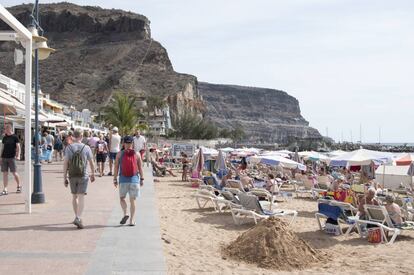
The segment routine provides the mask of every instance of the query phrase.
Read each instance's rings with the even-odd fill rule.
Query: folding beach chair
[[[349,203],[341,202],[333,200],[319,199],[318,202],[318,212],[314,214],[321,232],[325,229],[326,223],[324,225],[320,219],[327,219],[329,218],[336,221],[339,227],[339,232],[341,234],[348,235],[357,225],[356,221],[358,220],[358,210]],[[341,224],[348,225],[348,228],[344,234]],[[358,232],[359,230],[358,226],[357,228]]]
[[[250,218],[253,219],[256,224],[259,219],[265,219],[270,217],[293,216],[289,222],[290,225],[293,222],[297,215],[297,211],[293,210],[274,209],[270,211],[264,210],[260,203],[258,199],[255,195],[243,193],[239,193],[239,198],[242,208],[231,208],[232,216],[235,224],[240,225],[242,222],[242,220],[246,220]]]
[[[381,238],[382,242],[384,242],[388,244],[392,244],[400,233],[405,230],[414,230],[414,223],[410,222],[406,222],[400,227],[396,228],[393,223],[385,207],[384,206],[368,205],[364,205],[364,209],[366,214],[367,214],[368,220],[357,220],[357,224],[360,226],[362,224],[368,224],[376,226],[380,228],[381,234]],[[388,241],[387,233],[392,234],[390,239]]]

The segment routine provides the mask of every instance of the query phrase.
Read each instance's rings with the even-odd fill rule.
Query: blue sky
[[[337,140],[350,140],[352,131],[353,142],[359,140],[361,124],[363,142],[378,142],[381,127],[381,142],[414,142],[414,126],[411,122],[414,117],[414,79],[412,72],[414,55],[414,1],[354,0],[291,0],[287,1],[269,0],[211,0],[207,1],[193,0],[139,0],[131,1],[85,0],[72,2],[84,5],[96,5],[107,8],[119,8],[143,14],[151,20],[152,36],[167,48],[175,70],[196,75],[199,80],[215,83],[234,84],[281,89],[298,98],[303,116],[324,135],[328,128],[329,136]],[[23,3],[15,0],[3,0],[2,4],[6,6]],[[39,1],[45,3],[57,1]]]

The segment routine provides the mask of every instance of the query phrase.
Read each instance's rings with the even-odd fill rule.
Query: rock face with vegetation
[[[278,90],[230,85],[221,85],[199,82],[199,91],[207,105],[207,116],[219,126],[225,128],[242,128],[251,142],[267,142],[286,143],[292,138],[322,138],[316,129],[309,127],[309,123],[301,116],[299,104],[298,100],[284,92]]]
[[[146,16],[120,10],[110,9],[102,9],[98,7],[80,6],[68,3],[40,5],[40,20],[46,36],[49,40],[48,45],[58,51],[47,59],[40,62],[40,78],[42,91],[50,94],[52,98],[69,105],[75,105],[78,109],[87,108],[95,111],[107,103],[115,91],[120,90],[130,93],[136,97],[159,96],[166,99],[171,105],[173,116],[183,110],[190,110],[201,115],[199,96],[197,90],[197,80],[195,76],[175,72],[168,56],[167,51],[160,43],[151,38],[150,23]],[[17,45],[13,43],[1,43],[0,48],[0,71],[17,80],[23,81],[23,66],[13,66],[13,48]],[[32,5],[20,5],[8,9],[17,19],[25,25],[29,25]],[[2,21],[0,29],[8,29]]]
[[[151,38],[150,22],[145,16],[120,10],[86,6],[80,6],[68,3],[40,5],[40,22],[45,31],[44,35],[49,39],[48,45],[58,50],[47,59],[40,62],[40,80],[42,92],[51,94],[51,98],[68,105],[73,105],[80,109],[87,108],[95,112],[106,105],[117,91],[129,93],[138,99],[152,97],[164,99],[169,105],[173,121],[182,116],[190,114],[197,117],[205,116],[222,127],[242,128],[251,141],[268,142],[286,142],[288,137],[321,137],[315,129],[308,127],[308,122],[301,116],[298,101],[284,92],[275,90],[223,85],[215,85],[204,83],[199,84],[195,76],[175,72],[168,56],[167,50],[158,42]],[[0,72],[23,83],[24,66],[15,66],[13,62],[13,50],[18,44],[7,42],[0,42]],[[32,5],[19,5],[7,9],[25,26],[29,26]],[[1,20],[0,30],[9,29]]]

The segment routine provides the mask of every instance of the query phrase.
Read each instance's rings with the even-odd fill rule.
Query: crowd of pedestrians
[[[106,159],[109,157],[109,171],[108,176],[113,176],[113,181],[114,187],[119,189],[120,203],[123,213],[120,224],[126,224],[129,219],[129,226],[135,226],[135,204],[140,192],[140,188],[143,184],[142,157],[145,151],[146,143],[145,138],[137,131],[135,137],[129,136],[120,137],[117,127],[113,127],[110,133],[106,138],[103,134],[90,136],[90,135],[79,130],[73,132],[72,142],[66,145],[64,151],[64,165],[63,169],[64,177],[64,185],[70,188],[73,197],[72,201],[75,218],[73,222],[79,229],[83,228],[82,214],[84,207],[84,197],[87,193],[88,183],[95,181],[95,175],[96,171],[100,177],[104,176]],[[128,194],[130,203],[129,214],[126,199]],[[97,171],[95,168],[95,162],[97,165]],[[90,169],[88,173],[88,165]]]
[[[135,226],[135,207],[136,199],[140,193],[140,188],[143,184],[142,160],[146,149],[146,139],[138,130],[133,137],[128,135],[121,137],[117,127],[113,127],[109,134],[93,133],[77,129],[65,132],[59,132],[54,135],[47,130],[40,134],[38,148],[43,163],[51,163],[55,161],[63,161],[63,176],[64,186],[70,189],[72,196],[72,204],[75,218],[72,223],[80,229],[84,227],[82,216],[89,182],[95,182],[95,173],[100,177],[105,175],[113,177],[114,187],[119,189],[120,203],[123,213],[120,224],[126,224],[129,219],[129,226]],[[5,124],[5,134],[2,140],[1,161],[1,170],[3,174],[3,182],[4,188],[0,195],[8,195],[8,177],[10,172],[14,177],[17,185],[17,193],[21,192],[22,188],[17,170],[16,160],[20,159],[20,143],[18,138],[13,132],[11,124]],[[128,211],[126,198],[128,194],[130,206]],[[106,165],[108,159],[109,166]]]

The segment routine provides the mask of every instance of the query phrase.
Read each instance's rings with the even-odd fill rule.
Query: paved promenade
[[[114,188],[111,177],[107,176],[100,178],[89,186],[88,194],[85,199],[85,210],[83,216],[85,229],[79,230],[71,223],[75,217],[72,210],[70,190],[63,186],[62,163],[43,165],[43,186],[47,202],[43,204],[33,205],[33,214],[24,214],[24,204],[22,194],[15,194],[15,184],[12,180],[9,185],[9,196],[0,196],[0,274],[162,274],[166,274],[166,267],[163,255],[155,198],[152,175],[149,168],[145,166],[145,180],[137,206],[136,227],[120,226],[119,221],[122,217],[122,212],[118,200],[118,190]]]

